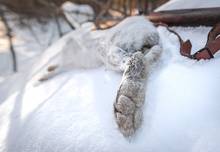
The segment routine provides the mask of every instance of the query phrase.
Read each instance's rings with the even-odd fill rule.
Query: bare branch
[[[7,35],[10,47],[10,51],[12,55],[13,67],[13,71],[16,72],[17,72],[17,63],[15,51],[12,40],[13,36],[12,35],[12,30],[9,25],[7,20],[3,11],[0,11],[0,17],[1,17],[6,29],[6,35]]]

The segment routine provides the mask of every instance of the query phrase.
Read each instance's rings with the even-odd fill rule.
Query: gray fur
[[[134,53],[127,64],[122,79],[116,98],[114,105],[114,113],[117,125],[118,125],[119,129],[124,136],[127,137],[132,136],[140,126],[142,122],[143,118],[142,117],[143,115],[142,110],[144,103],[145,100],[146,84],[148,76],[148,73],[150,69],[152,64],[153,64],[157,61],[161,54],[162,49],[160,47],[156,46],[154,46],[145,57],[143,53],[139,52]]]

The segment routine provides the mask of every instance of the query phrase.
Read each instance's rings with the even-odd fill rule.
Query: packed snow
[[[60,50],[66,43],[67,36],[76,36],[73,31],[50,47],[42,56],[40,61],[34,66],[24,73],[18,73],[9,79],[0,78],[0,152],[49,152],[54,151],[61,152],[132,152],[136,151],[141,152],[215,152],[220,151],[220,110],[219,94],[220,74],[219,68],[220,62],[220,55],[216,54],[214,59],[208,60],[195,61],[181,56],[179,53],[179,45],[177,37],[168,31],[163,27],[158,27],[163,53],[159,63],[152,70],[147,86],[144,113],[144,122],[141,128],[134,137],[128,140],[123,137],[118,130],[113,115],[113,104],[122,74],[102,67],[91,69],[75,69],[64,72],[49,80],[39,85],[35,86],[36,78],[43,73],[47,65],[57,61],[60,57]],[[185,28],[179,27],[172,27],[185,39],[191,39],[193,46],[192,50],[195,51],[204,46],[210,27]]]
[[[220,1],[218,0],[171,0],[169,1],[163,5],[156,9],[156,11],[168,10],[179,9],[184,9],[201,8],[206,8],[219,7],[220,5]]]

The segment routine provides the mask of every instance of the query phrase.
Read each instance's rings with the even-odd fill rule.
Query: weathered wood
[[[214,8],[206,8],[192,9],[188,9],[174,10],[164,11],[154,12],[150,14],[150,15],[146,17],[151,21],[155,23],[159,23],[160,22],[165,23],[170,26],[200,26],[198,25],[212,26],[219,22],[220,22],[220,7],[216,7]]]

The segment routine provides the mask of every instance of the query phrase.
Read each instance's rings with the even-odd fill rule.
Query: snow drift
[[[218,92],[220,80],[220,73],[218,69],[220,62],[219,56],[209,61],[202,61],[196,62],[180,56],[178,50],[178,41],[176,37],[168,32],[165,28],[159,28],[158,30],[162,39],[162,43],[164,48],[164,54],[161,60],[160,66],[155,69],[151,75],[147,89],[147,94],[144,117],[144,123],[141,129],[135,138],[128,141],[118,132],[113,116],[112,106],[120,80],[121,75],[115,72],[107,71],[103,68],[88,70],[73,70],[62,74],[37,87],[32,86],[33,80],[30,80],[26,86],[19,89],[1,104],[1,134],[4,133],[6,138],[1,140],[1,151],[34,151],[48,152],[51,151],[94,151],[92,152],[104,151],[108,152],[113,151],[169,151],[174,152],[178,151],[183,152],[190,151],[194,152],[203,151],[218,151],[220,148],[218,143],[220,136],[219,100],[220,96]],[[197,29],[185,28],[180,28],[176,29],[182,36],[191,37],[195,47],[201,47],[205,39],[205,35],[210,28],[195,28]],[[30,79],[33,75],[26,78]]]

